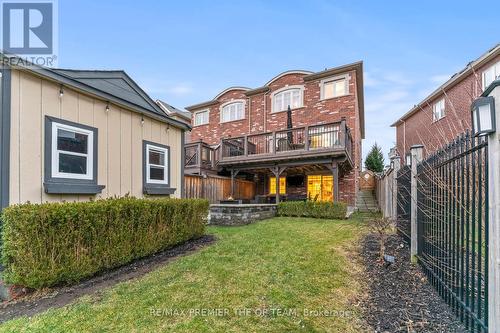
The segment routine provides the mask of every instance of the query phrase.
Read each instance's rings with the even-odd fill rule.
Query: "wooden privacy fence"
[[[212,203],[217,203],[221,200],[227,199],[231,193],[231,180],[229,177],[225,177],[213,175],[202,176],[196,175],[185,175],[185,194],[186,198],[203,198],[207,199]],[[235,184],[234,199],[245,199],[249,200],[254,198],[256,190],[256,186],[254,182],[245,180],[235,179]]]

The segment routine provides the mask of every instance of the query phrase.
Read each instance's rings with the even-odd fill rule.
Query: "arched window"
[[[273,95],[273,108],[272,112],[278,112],[287,110],[289,105],[291,109],[298,108],[303,106],[303,91],[302,87],[292,87],[277,91]]]
[[[220,116],[220,122],[228,122],[243,119],[245,118],[244,109],[244,102],[242,101],[234,101],[236,102],[231,102],[222,106]]]

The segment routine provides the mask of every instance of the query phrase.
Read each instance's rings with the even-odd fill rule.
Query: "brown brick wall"
[[[396,127],[397,150],[403,158],[409,152],[409,148],[413,145],[420,144],[424,144],[424,156],[427,156],[452,140],[457,136],[472,128],[470,112],[470,107],[473,100],[480,96],[483,90],[482,83],[482,72],[495,63],[500,60],[500,55],[477,68],[458,83],[449,88],[427,103],[417,112]],[[445,117],[433,123],[432,107],[434,103],[442,98],[445,98]]]
[[[209,109],[209,124],[194,127],[190,136],[190,141],[196,141],[200,139],[210,144],[216,144],[220,142],[221,138],[234,137],[284,129],[286,128],[287,112],[272,113],[272,93],[289,85],[302,85],[304,89],[304,106],[292,110],[293,125],[296,127],[341,121],[345,116],[347,126],[351,129],[354,144],[353,151],[355,169],[342,177],[339,183],[339,190],[342,201],[354,204],[359,172],[361,161],[361,136],[355,71],[343,73],[349,75],[349,95],[320,101],[320,79],[311,81],[304,81],[303,77],[307,74],[297,73],[287,74],[276,79],[269,84],[270,91],[247,97],[243,89],[230,90],[217,98],[216,103],[206,108],[198,109]],[[245,99],[245,119],[226,123],[220,123],[220,108],[222,104],[237,99]]]

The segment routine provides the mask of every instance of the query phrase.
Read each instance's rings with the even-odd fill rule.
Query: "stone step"
[[[376,204],[378,202],[374,200],[356,200],[357,203],[372,203]]]

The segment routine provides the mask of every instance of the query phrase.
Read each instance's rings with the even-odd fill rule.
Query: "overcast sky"
[[[119,1],[59,0],[59,67],[86,69],[123,69],[154,98],[160,98],[177,107],[182,107],[211,99],[222,90],[232,85],[259,87],[282,71],[293,69],[317,71],[360,60],[364,61],[366,138],[363,142],[364,156],[375,141],[382,146],[385,154],[395,143],[395,131],[389,126],[419,101],[456,72],[500,41],[500,35],[497,24],[500,11],[500,1],[351,1],[144,1]]]

